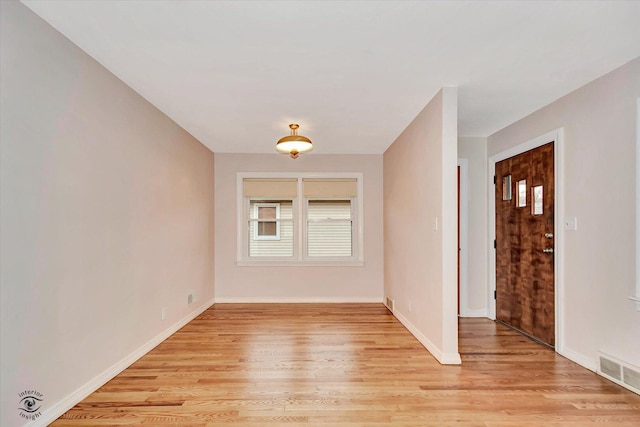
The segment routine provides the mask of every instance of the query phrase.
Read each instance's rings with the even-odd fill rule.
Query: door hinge
[[[494,290],[494,300],[497,300],[497,290]]]
[[[497,178],[495,174],[493,178],[494,185],[497,184]]]
[[[493,244],[494,249],[497,249],[497,241],[495,238]]]

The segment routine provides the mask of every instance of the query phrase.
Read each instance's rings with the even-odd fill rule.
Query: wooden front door
[[[550,143],[496,163],[495,168],[496,181],[495,190],[496,224],[496,319],[551,346],[555,346],[554,262],[554,143]]]

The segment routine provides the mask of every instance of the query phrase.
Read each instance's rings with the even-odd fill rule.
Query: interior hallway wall
[[[452,364],[460,363],[457,345],[457,118],[457,88],[442,88],[384,153],[384,260],[385,296],[394,299],[394,314],[441,363]]]
[[[35,425],[45,425],[110,378],[213,301],[214,154],[18,1],[0,4],[0,164],[1,284],[0,288],[1,426],[17,426],[28,422],[18,414],[19,393],[33,389],[43,395],[42,408]],[[187,307],[187,293],[198,294],[198,301]],[[167,318],[161,321],[161,307],[167,307]]]

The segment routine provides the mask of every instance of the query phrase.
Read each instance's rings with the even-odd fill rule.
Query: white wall
[[[461,294],[461,302],[460,313],[462,317],[486,317],[488,313],[488,272],[487,267],[488,263],[487,204],[487,138],[461,137],[458,140],[458,158],[467,160],[468,172],[467,187],[468,191],[467,208],[467,293],[466,297]]]
[[[394,299],[394,314],[441,363],[460,363],[457,345],[457,131],[457,92],[455,88],[443,88],[384,153],[384,184],[385,296]]]
[[[51,421],[213,300],[213,205],[214,155],[206,148],[20,3],[2,1],[0,30],[1,250],[1,426],[18,426],[26,421],[18,416],[19,392],[37,389],[44,397],[39,424]],[[186,293],[199,293],[199,302],[187,308]],[[161,321],[161,307],[168,307],[168,319]]]
[[[308,153],[295,160],[281,154],[215,154],[215,172],[216,260],[215,264],[216,302],[254,302],[258,301],[273,302],[382,302],[383,297],[382,182],[382,155],[321,155]],[[236,236],[237,224],[236,201],[236,181],[238,172],[346,172],[363,173],[364,187],[364,266],[325,267],[307,266],[266,267],[262,266],[236,266]]]
[[[636,171],[635,156],[636,100],[640,95],[640,62],[639,58],[579,89],[489,137],[488,142],[488,157],[558,128],[564,128],[565,162],[562,166],[565,216],[576,216],[578,223],[577,231],[555,230],[564,234],[565,253],[556,253],[556,260],[564,265],[564,277],[557,278],[564,283],[565,294],[560,306],[564,319],[558,348],[567,356],[592,369],[596,367],[598,350],[640,367],[640,312],[628,298],[635,293],[635,181]]]

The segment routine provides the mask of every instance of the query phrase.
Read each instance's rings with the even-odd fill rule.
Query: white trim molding
[[[636,309],[640,312],[640,97],[637,98],[636,113],[636,273],[635,296],[631,296],[629,299],[636,302]]]
[[[580,353],[565,346],[562,353],[558,352],[562,356],[593,372],[597,372],[597,362],[594,360],[585,356]]]
[[[184,326],[209,308],[214,304],[214,300],[209,300],[171,326],[166,329],[148,341],[140,347],[95,377],[73,392],[44,411],[41,416],[30,424],[32,426],[47,426],[99,388],[105,384],[131,365]]]
[[[424,335],[405,317],[400,313],[393,310],[392,314],[429,352],[440,364],[447,365],[461,365],[461,358],[459,353],[444,353]]]
[[[486,309],[468,309],[459,317],[472,318],[485,318],[489,317]]]
[[[460,214],[459,218],[460,228],[460,244],[459,251],[460,261],[459,272],[460,292],[459,296],[460,300],[459,317],[473,317],[469,308],[468,264],[468,236],[469,232],[468,225],[469,193],[469,161],[465,158],[458,158],[458,167],[460,167],[459,190],[459,196],[460,200],[459,207]]]
[[[563,226],[565,214],[564,201],[564,128],[560,128],[488,157],[489,158],[487,183],[488,187],[489,225],[488,229],[489,257],[488,271],[489,275],[488,312],[489,318],[496,320],[496,306],[494,296],[496,288],[496,266],[495,251],[493,244],[495,237],[495,191],[494,187],[495,163],[541,146],[554,141],[554,184],[555,188],[554,197],[554,254],[555,258],[554,267],[555,291],[555,349],[559,354],[564,355],[564,327],[565,323],[564,314],[565,295],[564,284],[564,235],[565,231]]]
[[[216,297],[216,304],[233,303],[248,303],[265,304],[274,303],[278,304],[282,303],[297,304],[328,303],[370,303],[383,304],[383,297]]]

